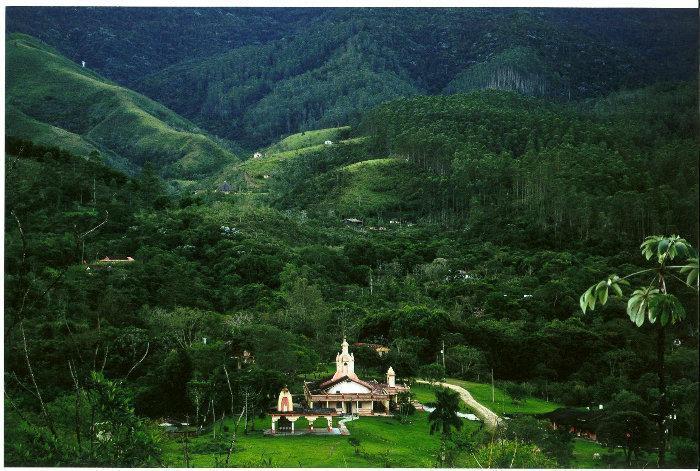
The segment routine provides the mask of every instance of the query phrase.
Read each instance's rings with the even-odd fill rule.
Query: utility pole
[[[442,344],[442,348],[441,352],[442,356],[442,365],[444,369],[445,367],[445,343],[443,338]]]
[[[492,394],[492,403],[496,402],[495,401],[495,391],[494,382],[494,378],[493,367],[491,370],[491,376]]]

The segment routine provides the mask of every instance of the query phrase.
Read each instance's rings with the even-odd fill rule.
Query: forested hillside
[[[6,134],[34,140],[39,143],[61,147],[83,155],[95,153],[101,156],[114,167],[131,172],[139,169],[147,162],[157,166],[164,176],[171,178],[195,179],[237,160],[231,145],[213,138],[187,120],[154,101],[102,78],[93,72],[70,61],[45,44],[29,36],[14,33],[6,39],[7,80],[6,95],[7,119]]]
[[[292,9],[264,10],[177,9],[158,16],[150,9],[14,9],[8,10],[8,30],[36,35],[77,61],[86,59],[88,66],[159,101],[207,130],[255,148],[297,131],[348,124],[359,119],[362,111],[394,98],[422,94],[451,93],[486,88],[497,88],[567,100],[604,95],[611,91],[638,86],[660,80],[689,79],[697,71],[697,16],[692,11],[654,10],[602,10],[516,9]],[[183,32],[175,25],[189,25]]]

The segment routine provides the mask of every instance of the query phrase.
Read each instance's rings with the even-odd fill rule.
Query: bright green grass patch
[[[278,170],[279,166],[283,161],[300,156],[322,150],[325,146],[321,144],[312,146],[265,155],[264,157],[256,159],[250,159],[241,164],[240,168],[255,177],[261,177],[266,174],[273,174]]]
[[[333,201],[329,202],[339,210],[341,214],[372,214],[392,209],[400,205],[402,199],[399,191],[395,191],[401,183],[397,179],[402,173],[404,162],[390,158],[361,161],[342,168],[344,184],[339,189],[337,194],[332,196]]]
[[[283,139],[277,143],[271,146],[267,150],[268,153],[276,153],[304,148],[319,145],[323,145],[325,141],[329,140],[335,143],[340,140],[341,136],[345,134],[351,129],[348,125],[343,127],[329,128],[302,132],[291,135]]]
[[[316,467],[431,467],[435,461],[435,454],[439,448],[440,440],[439,435],[430,435],[426,413],[415,413],[410,423],[402,424],[392,417],[363,417],[346,425],[352,436],[360,441],[357,454],[351,445],[348,436],[287,436],[267,437],[262,435],[262,429],[271,426],[269,417],[256,419],[256,428],[261,429],[246,436],[239,432],[239,447],[232,457],[231,464],[235,466]],[[196,467],[223,465],[231,431],[223,433],[224,440],[214,441],[212,433],[192,438],[189,445],[191,459],[190,465]],[[168,466],[183,466],[183,447],[175,438],[164,437],[164,463]],[[470,432],[479,426],[464,420],[464,427]],[[225,425],[232,427],[233,420],[226,418]],[[305,425],[300,418],[296,423],[296,428]],[[316,422],[317,427],[323,426],[323,419]]]
[[[624,467],[624,452],[620,449],[611,450],[602,446],[598,443],[587,440],[579,439],[573,439],[574,446],[573,455],[570,463],[570,467],[575,468],[607,468],[606,462],[612,457],[613,462],[619,464],[620,467]],[[599,459],[593,458],[596,453],[600,455]]]
[[[411,386],[411,391],[414,395],[414,399],[424,405],[428,405],[428,404],[436,401],[435,392],[435,388],[430,385],[422,383],[416,383]],[[473,411],[467,405],[467,404],[460,400],[460,404],[459,411],[464,412],[473,413]]]
[[[411,386],[411,391],[414,395],[414,399],[424,405],[435,401],[436,400],[433,388],[431,386],[424,384],[415,384]]]
[[[494,395],[495,401],[492,401],[492,392],[490,384],[478,383],[453,379],[448,379],[447,382],[464,387],[477,401],[497,414],[539,414],[549,412],[563,406],[559,404],[531,397],[514,404],[510,396],[498,388],[495,388]]]

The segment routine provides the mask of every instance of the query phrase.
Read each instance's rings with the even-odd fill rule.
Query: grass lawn
[[[574,439],[574,445],[573,456],[570,465],[573,468],[606,468],[611,467],[620,468],[625,467],[624,460],[624,452],[620,449],[611,450],[595,442],[581,439]],[[655,462],[655,455],[646,455],[650,465]],[[597,460],[593,457],[596,452],[602,457]]]
[[[440,440],[438,435],[430,436],[426,413],[417,413],[413,417],[411,423],[403,424],[391,417],[363,417],[347,424],[351,436],[289,436],[268,437],[262,436],[262,429],[269,428],[270,418],[257,419],[256,426],[260,430],[245,436],[239,434],[239,444],[230,464],[247,467],[259,466],[274,467],[430,467],[434,464],[435,454],[439,447]],[[221,434],[214,441],[212,433],[192,438],[189,444],[190,456],[190,466],[201,467],[223,466],[230,436],[229,432],[224,434],[225,440],[220,440]],[[163,442],[165,453],[164,464],[168,466],[183,466],[183,446],[176,438],[164,437]],[[360,441],[357,454],[349,440],[352,436]],[[475,430],[479,424],[464,421],[465,430]],[[300,418],[296,423],[297,429],[304,425]],[[232,420],[226,419],[225,424],[231,428]],[[316,425],[320,425],[323,421],[317,420]]]
[[[492,401],[492,393],[490,384],[485,384],[459,380],[449,378],[447,382],[464,387],[477,401],[497,414],[538,414],[552,411],[563,406],[559,404],[532,397],[526,399],[516,404],[513,403],[511,398],[502,390],[495,388],[495,401]]]
[[[428,384],[418,383],[414,383],[411,387],[411,391],[414,395],[414,399],[424,405],[427,405],[428,403],[435,402],[436,398],[435,397],[434,388]],[[460,401],[460,411],[469,413],[474,412],[462,401]]]

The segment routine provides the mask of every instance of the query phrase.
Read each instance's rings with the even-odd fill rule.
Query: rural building
[[[223,193],[226,194],[230,193],[232,189],[231,185],[226,181],[225,181],[218,187],[218,191]]]
[[[389,413],[396,403],[396,398],[399,393],[411,390],[408,386],[396,384],[394,371],[390,366],[386,374],[386,383],[380,383],[374,380],[364,381],[359,378],[354,371],[354,355],[348,352],[348,342],[344,339],[341,347],[342,351],[336,356],[336,372],[332,377],[304,383],[304,392],[307,402],[311,407],[318,405],[327,408],[332,408],[339,413],[365,415],[383,415]]]
[[[262,158],[262,153],[258,152],[256,152],[255,154],[254,152],[253,158],[256,159]]]
[[[93,263],[88,265],[86,261],[82,262],[86,265],[86,270],[90,271],[101,270],[111,270],[113,267],[125,265],[131,263],[135,261],[133,257],[128,256],[124,259],[113,259],[106,257],[100,259]]]
[[[374,343],[369,343],[357,342],[353,344],[353,346],[362,347],[367,347],[373,349],[380,357],[388,353],[390,350],[388,347],[383,345]]]
[[[333,142],[331,140],[327,140],[323,143],[328,146],[334,145],[333,144]]]

